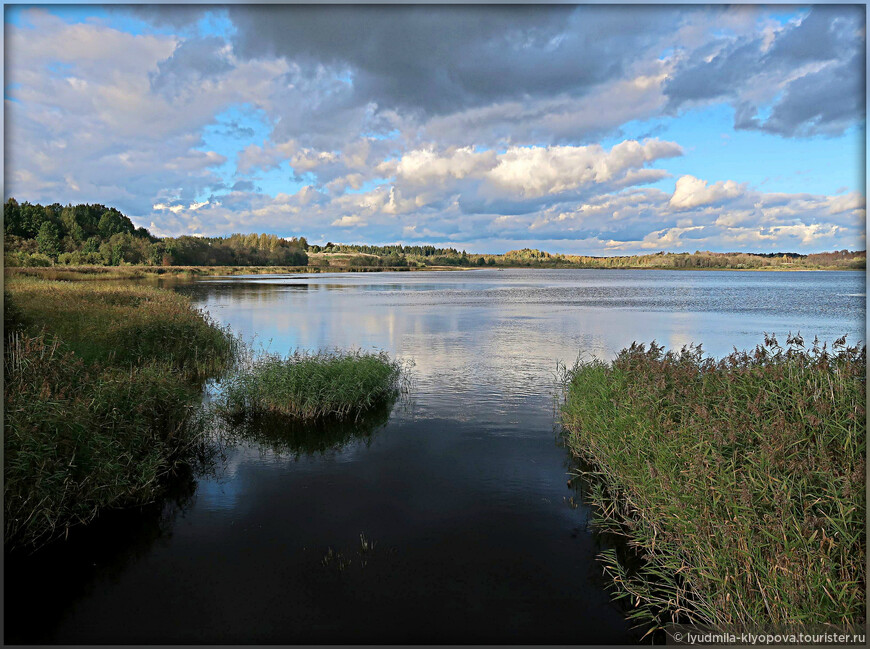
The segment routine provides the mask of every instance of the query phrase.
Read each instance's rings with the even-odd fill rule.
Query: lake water
[[[609,596],[595,557],[602,543],[587,527],[589,512],[566,482],[572,465],[554,430],[554,377],[558,361],[571,365],[578,356],[609,359],[633,341],[656,341],[672,349],[694,341],[715,357],[762,342],[764,332],[776,333],[783,343],[789,331],[830,341],[845,333],[851,343],[865,339],[865,275],[857,272],[708,272],[557,270],[484,270],[455,272],[369,273],[211,278],[177,286],[217,320],[272,352],[339,347],[383,350],[414,363],[409,397],[355,429],[331,431],[328,449],[262,430],[257,440],[229,445],[212,474],[189,480],[166,504],[105,517],[91,529],[73,533],[67,543],[27,559],[6,557],[6,642],[118,643],[261,642],[286,643],[631,643],[639,639]],[[360,535],[375,547],[363,553]]]

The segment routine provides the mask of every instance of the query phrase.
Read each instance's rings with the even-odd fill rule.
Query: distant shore
[[[5,267],[4,272],[7,277],[36,277],[55,280],[71,279],[116,280],[155,278],[182,278],[251,275],[285,275],[360,272],[415,272],[501,270],[508,269],[567,270],[659,270],[682,271],[736,271],[805,272],[843,270],[864,273],[864,268],[839,268],[835,267],[815,268],[779,266],[755,268],[692,268],[650,267],[588,268],[564,266],[509,266],[489,267],[467,266],[385,267],[379,267],[263,266],[252,267],[242,266],[189,266],[167,267],[143,266],[54,266],[50,267]]]
[[[305,236],[288,237],[265,233],[232,234],[228,236],[199,236],[159,237],[136,225],[117,209],[98,204],[71,206],[30,204],[9,198],[4,205],[4,266],[12,268],[77,268],[76,277],[92,274],[106,278],[106,267],[130,269],[118,272],[125,278],[132,274],[163,275],[268,274],[291,273],[352,272],[494,268],[649,269],[700,270],[725,269],[736,270],[863,270],[866,266],[866,250],[837,250],[816,253],[770,252],[657,251],[653,253],[601,256],[555,253],[528,247],[497,253],[477,252],[426,244],[390,244],[342,243],[310,244]]]

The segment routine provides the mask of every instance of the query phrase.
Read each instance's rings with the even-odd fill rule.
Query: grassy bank
[[[199,442],[200,425],[193,413],[200,394],[199,380],[218,371],[235,355],[235,340],[192,308],[182,296],[150,287],[19,279],[7,280],[5,297],[4,398],[5,539],[7,547],[36,547],[66,533],[69,527],[92,520],[102,509],[150,502],[164,487],[164,478],[188,461]]]
[[[160,278],[172,278],[187,279],[196,277],[254,275],[313,274],[344,272],[402,272],[426,270],[457,270],[453,267],[445,268],[423,267],[419,268],[399,267],[295,266],[175,266],[171,267],[149,266],[55,266],[51,267],[8,267],[4,269],[6,276],[11,278],[24,277],[66,281],[107,280],[118,280]]]
[[[219,407],[224,414],[234,417],[267,413],[278,413],[302,420],[325,418],[337,419],[354,418],[381,405],[395,396],[400,387],[402,365],[385,354],[335,351],[312,354],[299,352],[285,358],[274,355],[266,355],[250,362],[249,367],[242,369],[225,380]]]
[[[790,338],[787,350],[769,338],[752,352],[736,352],[718,362],[702,356],[699,347],[665,354],[661,347],[637,345],[622,351],[613,363],[581,362],[569,374],[562,416],[567,445],[590,467],[595,488],[591,495],[602,528],[625,536],[639,556],[638,566],[626,570],[614,550],[604,553],[605,570],[613,576],[618,596],[629,600],[633,617],[643,623],[690,622],[727,630],[864,624],[866,589],[865,415],[866,351],[837,342],[833,352],[818,348],[806,349],[799,338]]]
[[[12,277],[7,279],[6,290],[12,302],[20,312],[18,318],[22,326],[35,333],[44,327],[52,335],[60,338],[76,356],[87,362],[107,363],[116,367],[125,367],[150,361],[165,361],[176,371],[197,378],[217,371],[235,351],[235,341],[200,312],[192,308],[188,299],[176,293],[155,287],[116,282],[81,282]]]

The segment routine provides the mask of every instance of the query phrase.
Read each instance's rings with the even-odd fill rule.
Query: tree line
[[[342,244],[309,245],[305,237],[285,239],[272,234],[234,234],[227,237],[156,237],[143,227],[135,227],[131,220],[116,209],[99,204],[68,205],[19,203],[11,197],[4,205],[5,258],[6,266],[47,266],[55,264],[186,266],[277,266],[406,267],[411,266],[585,268],[746,269],[777,268],[827,268],[860,269],[865,267],[866,251],[838,251],[804,255],[797,253],[761,253],[696,251],[692,253],[659,252],[652,254],[602,257],[560,254],[526,248],[499,254],[468,254],[465,250],[429,245],[388,245]]]
[[[45,206],[26,202],[19,204],[13,197],[4,204],[4,242],[5,262],[7,266],[47,266],[55,264],[86,265],[222,266],[304,266],[308,264],[307,243],[305,237],[286,239],[270,234],[236,234],[226,237],[155,237],[144,227],[135,227],[131,220],[116,209],[99,204],[61,205],[57,203]]]
[[[453,248],[440,248],[430,245],[405,245],[399,244],[382,246],[363,244],[337,244],[329,242],[323,246],[313,245],[309,247],[310,252],[316,253],[323,252],[348,253],[355,252],[381,256],[403,256],[401,255],[420,257],[447,256],[460,256],[465,255],[465,251],[459,251]]]

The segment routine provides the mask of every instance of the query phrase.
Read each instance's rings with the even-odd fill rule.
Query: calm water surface
[[[566,482],[572,464],[554,433],[553,396],[557,360],[571,365],[578,355],[608,359],[633,341],[657,341],[670,348],[700,341],[708,354],[719,356],[760,343],[765,331],[784,337],[789,331],[830,341],[846,333],[852,342],[865,339],[865,284],[863,272],[730,272],[485,270],[464,272],[376,273],[211,278],[178,287],[220,322],[272,352],[338,347],[382,350],[413,363],[413,389],[406,400],[357,427],[328,432],[329,444],[318,449],[304,433],[258,430],[256,439],[229,445],[212,474],[189,481],[163,506],[105,517],[92,529],[75,533],[64,547],[6,562],[6,641],[53,642],[198,642],[355,643],[369,642],[630,643],[638,639],[608,595],[595,557],[601,542],[585,527],[589,513]],[[360,534],[375,547],[363,553]]]

